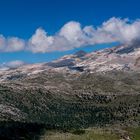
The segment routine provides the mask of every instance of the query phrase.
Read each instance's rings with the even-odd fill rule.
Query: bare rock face
[[[136,60],[135,65],[136,67],[140,67],[140,58],[139,56]]]

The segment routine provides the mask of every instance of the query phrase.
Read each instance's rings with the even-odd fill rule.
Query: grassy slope
[[[130,128],[126,130],[127,129],[121,129],[120,127],[119,132],[118,132],[112,128],[113,129],[103,128],[99,128],[101,129],[97,128],[96,129],[94,128],[86,129],[84,134],[79,134],[81,135],[71,133],[67,133],[51,131],[47,131],[44,135],[44,136],[41,137],[41,140],[57,140],[55,139],[60,140],[121,140],[119,139],[123,138],[125,139],[128,135],[131,140],[139,140],[140,138],[140,127],[137,128]]]
[[[140,127],[133,128],[131,127],[132,128],[127,128],[126,130],[130,136],[131,139],[134,140],[140,140]]]
[[[89,132],[85,133],[87,134],[81,135],[74,135],[67,133],[69,134],[61,134],[57,133],[51,136],[48,136],[44,138],[41,139],[44,140],[57,140],[55,139],[60,140],[93,140],[91,139],[96,140],[118,140],[117,136],[112,134],[105,134],[107,133],[101,134]]]

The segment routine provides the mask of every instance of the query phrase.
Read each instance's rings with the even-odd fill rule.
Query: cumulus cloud
[[[61,36],[65,38],[70,44],[76,47],[78,47],[84,45],[86,40],[85,37],[85,35],[81,27],[80,23],[74,21],[70,21],[72,22],[69,22],[62,27],[59,33],[59,36]]]
[[[37,52],[43,52],[41,53],[49,51],[51,48],[49,47],[53,44],[54,38],[52,36],[48,36],[47,34],[48,33],[44,31],[46,30],[44,30],[40,28],[38,29],[37,29],[35,33],[29,41],[29,48],[31,51],[36,53]]]
[[[137,21],[132,22],[128,19],[123,19],[123,20],[119,18],[114,18],[116,17],[109,19],[108,21],[103,23],[103,26],[98,30],[104,31],[102,32],[107,32],[107,33],[112,35],[116,40],[117,41],[121,42],[122,43],[128,44],[131,43],[136,40],[140,40],[140,20],[135,20]]]
[[[83,35],[84,35],[82,30],[81,27],[80,23],[72,21],[70,22],[69,22],[62,27],[59,32],[57,32],[54,36],[50,36],[46,34],[48,33],[44,30],[40,28],[36,30],[35,34],[30,38],[29,43],[29,48],[27,48],[33,52],[44,52],[59,51],[63,51],[73,49],[75,47],[79,47],[83,45],[84,45],[85,40]]]
[[[0,52],[13,52],[20,51],[25,49],[25,41],[22,39],[17,38],[19,37],[12,37],[6,38],[2,35],[0,35]]]
[[[119,42],[123,44],[130,44],[132,45],[135,41],[140,42],[140,21],[139,19],[134,21],[133,22],[128,19],[123,19],[114,17],[104,22],[99,26],[95,27],[92,25],[87,26],[83,27],[80,23],[75,21],[71,21],[67,23],[57,32],[53,35],[48,35],[48,34],[44,29],[40,28],[39,27],[28,41],[23,41],[25,40],[16,37],[6,38],[4,36],[0,35],[0,51],[3,52],[8,52],[24,50],[33,52],[34,53],[42,53],[56,51],[62,51],[71,50],[71,49],[89,45],[101,44],[104,43]]]
[[[36,33],[34,34],[30,40],[32,42],[29,47],[30,47],[33,52],[42,52],[59,51],[63,51],[72,49],[78,47],[83,47],[81,46],[100,44],[104,43],[119,42],[123,44],[131,44],[135,42],[136,41],[140,40],[140,20],[137,20],[132,22],[128,19],[123,19],[114,17],[104,22],[101,26],[97,27],[91,26],[93,25],[82,27],[80,23],[75,21],[71,21],[67,23],[61,28],[59,32],[58,32],[53,36],[48,36],[46,32],[42,29],[37,29]],[[38,36],[37,32],[41,32],[43,35]]]
[[[35,53],[39,52],[43,52],[60,51],[64,51],[69,50],[80,47],[88,45],[92,45],[102,43],[106,43],[113,42],[115,41],[111,34],[107,34],[106,32],[94,29],[92,26],[86,26],[82,28],[80,23],[79,22],[71,21],[67,23],[53,36],[49,36],[44,30],[40,28],[36,30],[35,34],[30,38],[29,43],[29,47],[28,49]]]
[[[20,39],[16,37],[10,37],[12,38],[8,38],[6,44],[7,48],[6,49],[7,52],[17,51],[21,51],[21,50],[25,49],[25,41],[22,39]]]

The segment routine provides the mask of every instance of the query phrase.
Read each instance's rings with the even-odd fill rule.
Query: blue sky
[[[128,18],[132,21],[140,18],[140,1],[138,0],[0,0],[0,34],[5,37],[6,42],[4,47],[10,42],[12,45],[13,41],[13,37],[17,37],[23,40],[18,40],[16,39],[15,43],[21,41],[20,46],[22,48],[24,43],[25,46],[29,45],[28,40],[34,35],[36,30],[41,27],[43,29],[37,33],[43,35],[47,32],[48,36],[56,36],[52,39],[57,38],[57,34],[62,28],[67,23],[71,21],[76,21],[72,24],[68,24],[77,29],[79,25],[76,23],[80,23],[81,28],[91,25],[95,27],[99,27],[102,26],[102,23],[109,20],[111,17],[121,18],[122,22],[124,22],[123,18]],[[103,41],[103,43],[90,43],[83,43],[82,45],[76,42],[76,47],[71,47],[75,42],[68,43],[69,49],[59,49],[59,53],[57,50],[53,49],[50,51],[45,50],[41,51],[31,49],[33,51],[28,51],[25,49],[15,49],[15,51],[0,51],[0,63],[16,60],[21,60],[30,63],[39,62],[50,61],[66,54],[74,53],[77,49],[73,48],[78,48],[78,50],[83,49],[89,52],[89,51],[107,47],[114,46],[114,42],[118,41],[122,43],[123,41],[117,38],[116,40]],[[47,41],[41,44],[52,42],[47,37]],[[64,36],[67,36],[64,29],[63,33],[60,34]],[[128,21],[124,21],[128,24]],[[117,21],[113,19],[112,21]],[[96,38],[96,42],[98,42]]]

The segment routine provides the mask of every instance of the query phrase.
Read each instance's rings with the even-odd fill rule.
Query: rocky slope
[[[69,69],[73,69],[81,71],[87,71],[92,73],[97,72],[105,72],[115,70],[134,71],[139,71],[140,69],[139,63],[140,57],[140,49],[139,47],[129,46],[122,46],[115,47],[98,51],[90,53],[87,54],[82,51],[79,52],[73,55],[65,56],[58,60],[54,62],[48,64],[49,66],[58,67],[68,67]],[[78,54],[82,53],[81,54],[81,55]],[[66,65],[63,65],[64,64]]]
[[[31,75],[37,74],[45,71],[48,72],[52,72],[67,73],[74,74],[78,73],[79,74],[88,72],[89,73],[97,73],[95,72],[103,73],[116,70],[119,71],[140,71],[140,47],[136,45],[134,46],[124,46],[123,45],[115,47],[101,50],[92,52],[91,53],[87,53],[83,51],[80,51],[72,55],[67,55],[57,60],[48,63],[30,64],[22,66],[18,68],[12,69],[13,68],[6,70],[0,70],[0,81],[2,81],[5,79],[15,79],[20,78]]]

